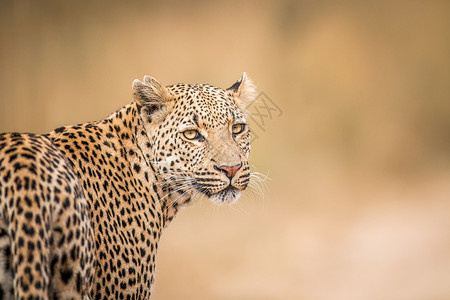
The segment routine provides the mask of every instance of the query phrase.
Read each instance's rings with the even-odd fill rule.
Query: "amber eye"
[[[232,127],[232,133],[235,134],[239,134],[243,132],[245,128],[245,124],[234,124]]]
[[[192,130],[187,130],[183,132],[182,133],[185,138],[189,140],[193,140],[199,137],[199,134],[197,130],[190,129]]]

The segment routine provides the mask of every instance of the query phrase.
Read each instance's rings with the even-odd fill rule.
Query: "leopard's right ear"
[[[256,100],[257,94],[255,86],[252,81],[248,78],[247,74],[244,72],[241,78],[230,87],[227,90],[228,93],[236,98],[238,106],[239,106],[244,110]]]
[[[166,114],[167,110],[167,105],[173,98],[167,88],[161,84],[155,79],[149,76],[144,76],[143,82],[138,80],[134,80],[132,85],[133,91],[133,99],[137,104],[140,109],[141,114],[145,115],[149,121],[154,121],[161,118]]]

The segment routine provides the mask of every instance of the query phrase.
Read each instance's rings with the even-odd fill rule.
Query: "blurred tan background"
[[[216,207],[203,199],[180,214],[163,235],[159,250],[157,277],[153,299],[302,299],[313,300],[384,299],[433,300],[450,298],[450,1],[284,1],[169,1],[165,2],[77,1],[0,1],[0,131],[46,132],[58,126],[100,119],[131,100],[131,81],[148,73],[166,85],[181,82],[203,82],[227,88],[246,71],[258,87],[283,111],[265,119],[265,126],[253,128],[258,137],[253,143],[251,162],[257,171],[270,177],[264,184],[264,197],[254,188],[233,207]]]

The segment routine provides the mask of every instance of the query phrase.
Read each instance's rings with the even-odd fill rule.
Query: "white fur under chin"
[[[218,204],[233,204],[239,199],[241,195],[241,191],[237,190],[238,189],[234,189],[232,190],[225,190],[217,193],[210,196],[210,200],[215,203]]]

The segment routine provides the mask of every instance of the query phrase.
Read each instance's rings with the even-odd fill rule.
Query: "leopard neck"
[[[146,125],[138,111],[136,103],[132,102],[113,113],[111,116],[105,119],[103,123],[112,125],[116,133],[117,141],[117,145],[123,152],[134,173],[134,177],[139,179],[147,185],[145,190],[156,203],[160,205],[163,216],[163,223],[166,227],[177,214],[180,208],[180,203],[185,203],[190,201],[190,195],[184,196],[172,191],[170,188],[165,187],[164,183],[164,179],[159,173],[158,163],[153,158],[154,148],[156,138],[152,133],[150,126]]]

